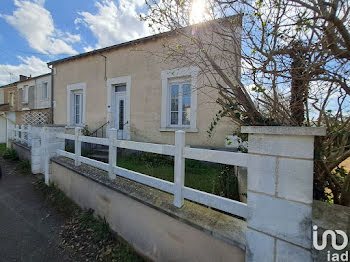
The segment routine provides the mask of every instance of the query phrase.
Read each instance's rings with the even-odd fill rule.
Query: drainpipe
[[[103,57],[104,57],[104,63],[105,71],[105,75],[104,78],[106,82],[107,80],[107,71],[106,73],[107,67],[107,57],[101,53],[99,52],[96,53],[98,54]]]
[[[47,65],[48,67],[51,71],[51,124],[54,124],[54,69],[52,65],[51,68],[49,64]]]
[[[107,138],[109,136],[109,132],[111,115],[111,110],[110,106],[108,106],[107,111],[107,123],[106,134]],[[104,58],[104,79],[106,83],[107,81],[107,57],[101,53],[99,52],[96,53]]]

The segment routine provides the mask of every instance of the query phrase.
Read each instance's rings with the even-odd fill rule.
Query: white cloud
[[[79,34],[72,34],[68,32],[66,33],[65,34],[64,40],[68,43],[76,43],[81,41],[81,38]]]
[[[91,46],[86,46],[88,47],[83,47],[84,51],[85,52],[89,52],[95,49],[95,48]]]
[[[35,76],[43,74],[50,72],[50,71],[47,66],[46,62],[45,62],[38,58],[34,56],[28,57],[20,57],[19,55],[18,59],[22,62],[18,65],[12,65],[0,64],[0,85],[4,85],[19,80],[19,76],[20,74],[28,76],[30,75]]]
[[[75,20],[76,25],[83,25],[90,29],[97,40],[97,45],[93,48],[99,48],[143,37],[150,34],[150,32],[146,24],[140,21],[139,18],[138,10],[144,6],[144,0],[119,0],[119,5],[117,6],[113,0],[100,0],[95,3],[98,10],[95,14],[87,12],[79,12],[80,17]],[[91,47],[87,48],[91,50]]]
[[[4,18],[8,23],[18,30],[21,35],[26,39],[32,48],[42,53],[51,55],[66,54],[72,55],[77,53],[69,43],[74,43],[80,41],[80,36],[71,34],[67,32],[63,32],[55,28],[51,13],[43,7],[45,0],[35,0],[31,1],[27,0],[14,0],[14,3],[17,8],[12,15],[6,15],[0,14],[0,17]]]

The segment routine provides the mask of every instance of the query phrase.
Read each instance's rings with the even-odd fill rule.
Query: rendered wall
[[[24,160],[31,161],[31,152],[30,148],[25,145],[22,144],[18,142],[14,142],[13,140],[12,145],[12,147],[17,153],[20,160]]]
[[[153,53],[162,49],[162,40],[150,40],[137,45],[123,47],[112,51],[103,53],[107,58],[106,78],[115,78],[125,76],[131,76],[130,115],[130,122],[131,140],[136,141],[173,144],[175,132],[161,132],[161,116],[162,86],[161,71],[181,67],[181,66],[168,63],[162,63]],[[85,118],[89,130],[93,130],[107,122],[107,90],[105,78],[105,59],[101,56],[97,54],[55,65],[54,86],[54,97],[56,105],[54,109],[54,124],[67,124],[67,85],[86,82],[86,113]],[[207,132],[213,119],[220,108],[215,102],[218,96],[217,90],[205,87],[204,79],[199,77],[198,81],[197,114],[197,133],[188,133],[186,142],[191,145],[224,147],[225,142],[225,136],[230,134],[238,128],[229,119],[220,121],[212,138],[209,138]]]
[[[0,143],[6,143],[7,133],[7,122],[6,118],[0,116]]]
[[[106,218],[112,229],[132,245],[138,252],[155,261],[206,261],[210,262],[215,261],[244,261],[245,253],[242,249],[228,244],[152,208],[80,175],[52,161],[51,168],[51,175],[50,180],[54,183],[79,205],[84,208],[92,208],[101,216]]]

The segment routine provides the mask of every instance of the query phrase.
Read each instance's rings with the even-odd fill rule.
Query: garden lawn
[[[169,157],[158,156],[135,156],[131,155],[127,156],[118,156],[117,161],[118,166],[147,175],[171,182],[174,182],[174,163],[173,158]],[[218,182],[219,177],[222,169],[222,165],[216,164],[209,164],[194,160],[186,159],[185,166],[185,186],[210,193],[215,194],[215,186]]]

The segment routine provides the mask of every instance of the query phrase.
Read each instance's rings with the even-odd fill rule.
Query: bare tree
[[[206,79],[209,87],[218,90],[217,101],[222,107],[217,120],[221,117],[230,117],[234,122],[243,125],[327,126],[327,136],[317,140],[316,147],[315,176],[315,198],[325,198],[324,190],[326,187],[331,189],[335,203],[341,203],[342,187],[345,177],[337,172],[340,163],[350,156],[350,121],[349,102],[350,90],[348,85],[350,70],[350,38],[348,17],[350,10],[348,1],[334,0],[325,1],[317,0],[260,0],[256,1],[236,0],[166,0],[162,1],[148,0],[149,13],[143,17],[155,31],[173,31],[163,43],[164,49],[159,54],[165,59],[180,64],[197,65]],[[180,37],[173,38],[173,33]],[[343,189],[343,196],[347,193]]]

